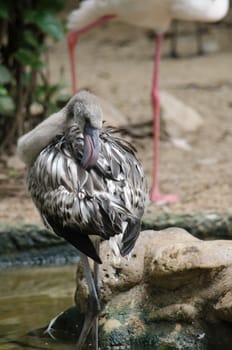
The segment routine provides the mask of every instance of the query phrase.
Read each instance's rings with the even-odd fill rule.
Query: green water
[[[69,344],[59,344],[51,340],[43,339],[25,335],[30,331],[44,326],[56,315],[73,305],[73,296],[75,288],[75,272],[76,268],[74,264],[73,266],[68,266],[56,268],[42,268],[18,269],[13,271],[7,270],[0,272],[0,350],[18,350],[22,349],[35,350],[49,349],[64,350],[74,349]]]

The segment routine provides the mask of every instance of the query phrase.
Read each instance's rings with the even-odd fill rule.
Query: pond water
[[[73,297],[75,286],[75,279],[76,265],[69,265],[64,267],[34,268],[8,270],[0,271],[0,350],[20,350],[24,349],[33,350],[74,350],[74,346],[66,343],[58,343],[52,340],[45,338],[39,338],[34,336],[28,335],[28,332],[45,326],[52,318],[73,305]],[[231,325],[226,325],[221,330],[217,326],[208,328],[207,333],[208,343],[207,350],[232,350],[232,338]],[[132,349],[135,350],[141,350],[141,346]],[[145,348],[143,350],[150,350],[155,348]]]
[[[51,350],[55,349],[60,350],[68,350],[74,348],[67,344],[59,344],[49,340],[28,336],[27,333],[33,330],[44,326],[56,315],[73,305],[73,296],[75,285],[75,265],[70,266],[49,268],[41,268],[19,269],[13,271],[7,270],[0,272],[0,350],[18,350],[25,349],[32,350],[41,349]]]
[[[74,346],[70,344],[57,342],[50,339],[28,335],[29,332],[45,327],[49,321],[61,312],[73,305],[73,296],[75,289],[75,282],[76,264],[62,267],[36,267],[11,269],[0,271],[0,350],[20,350],[24,349],[31,350],[73,350]]]

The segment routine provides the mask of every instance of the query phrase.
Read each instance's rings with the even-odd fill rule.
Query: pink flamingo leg
[[[115,15],[108,15],[100,18],[94,22],[85,27],[81,28],[80,30],[74,31],[69,33],[67,37],[68,44],[68,48],[70,60],[71,68],[72,87],[72,91],[74,94],[78,91],[76,73],[75,52],[75,46],[76,48],[78,38],[80,35],[85,33],[97,26],[104,23],[109,20],[116,17]]]
[[[154,119],[153,128],[154,126],[154,155],[153,174],[153,178],[152,187],[150,195],[151,202],[175,202],[179,200],[179,197],[176,195],[164,195],[160,194],[159,188],[158,177],[159,153],[159,149],[160,127],[160,109],[159,84],[159,68],[161,56],[161,49],[163,37],[163,34],[159,33],[157,34],[155,54],[154,71],[152,90],[153,115]]]

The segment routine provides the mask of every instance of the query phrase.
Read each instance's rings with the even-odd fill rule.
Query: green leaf
[[[6,18],[10,17],[8,15],[9,11],[7,6],[7,2],[5,1],[6,2],[1,1],[0,4],[0,18],[8,19]]]
[[[32,72],[28,70],[24,72],[23,75],[23,85],[26,87],[28,87],[31,81],[31,76]]]
[[[55,17],[48,13],[43,11],[44,12],[27,11],[24,15],[24,20],[28,23],[32,23],[37,25],[41,30],[43,32],[53,37],[54,39],[59,40],[63,39],[64,35],[64,31],[62,26],[61,24]]]
[[[0,95],[4,96],[8,95],[8,91],[7,90],[4,86],[0,86]]]
[[[37,39],[32,31],[26,30],[25,30],[23,34],[25,42],[32,47],[37,48],[39,46],[38,43]]]
[[[5,115],[13,115],[15,108],[14,102],[11,96],[7,95],[8,96],[0,96],[0,114]]]
[[[59,91],[60,91],[61,87],[62,87],[61,84],[52,84],[54,85],[50,85],[48,88],[49,94],[52,96],[53,95]]]
[[[21,64],[29,66],[33,68],[42,68],[44,67],[44,63],[30,50],[26,49],[20,49],[16,52],[15,57]]]
[[[39,18],[37,24],[40,29],[45,33],[49,34],[50,35],[55,39],[58,40],[62,40],[64,36],[64,34],[63,29],[61,24],[56,18],[49,14],[45,14]]]
[[[4,84],[8,83],[12,80],[12,76],[10,72],[6,66],[0,64],[0,84]]]
[[[60,11],[65,8],[66,2],[63,0],[58,0],[54,1],[48,0],[40,0],[37,6],[38,6],[37,9],[38,11],[46,9],[47,12],[52,12],[54,13]]]

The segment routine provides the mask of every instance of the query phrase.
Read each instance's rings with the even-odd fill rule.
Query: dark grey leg
[[[95,319],[92,329],[92,343],[94,347],[95,345],[95,349],[99,350],[99,343],[98,332],[99,324],[98,315]],[[100,280],[99,275],[99,264],[95,262],[94,263],[94,280],[97,296],[98,294],[98,300],[100,300],[100,288],[99,284]],[[95,248],[98,255],[99,255],[100,245],[100,244],[99,240],[96,240],[95,244]]]
[[[77,342],[76,347],[77,350],[81,350],[85,344],[88,336],[93,326],[95,329],[95,325],[98,314],[100,310],[100,304],[94,281],[87,256],[85,254],[81,253],[80,252],[80,256],[84,267],[85,276],[87,283],[89,291],[88,306],[87,312],[85,316],[85,319],[83,327],[81,333]],[[95,343],[95,348],[93,347],[94,350],[98,350],[98,338]]]
[[[170,40],[170,57],[174,58],[178,58],[179,57],[177,51],[178,35],[178,23],[177,21],[173,21],[172,28],[172,34]]]
[[[195,24],[196,26],[196,32],[197,48],[197,55],[202,55],[204,54],[203,45],[203,29],[204,29],[202,24],[201,23],[197,23]]]

